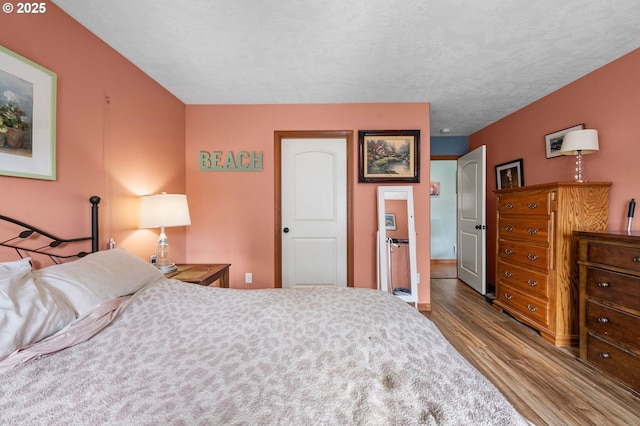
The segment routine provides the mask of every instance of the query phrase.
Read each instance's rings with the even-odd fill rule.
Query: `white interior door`
[[[486,147],[482,146],[458,159],[457,174],[457,245],[458,249],[457,258],[457,277],[482,295],[486,295]]]
[[[282,258],[282,288],[296,288],[314,286],[330,286],[347,287],[347,209],[346,176],[347,164],[346,139],[282,139],[282,184],[281,188]]]

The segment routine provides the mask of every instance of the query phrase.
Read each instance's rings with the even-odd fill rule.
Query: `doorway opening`
[[[430,199],[431,203],[430,218],[431,235],[430,239],[431,249],[431,278],[457,278],[456,216],[457,212],[456,181],[457,163],[458,155],[445,155],[441,156],[432,156],[430,164]]]

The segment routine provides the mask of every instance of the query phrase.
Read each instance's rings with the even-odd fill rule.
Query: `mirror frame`
[[[389,272],[387,267],[388,263],[386,247],[387,241],[385,222],[385,200],[407,200],[407,206],[408,242],[409,254],[410,282],[411,295],[395,295],[404,301],[412,303],[417,307],[418,295],[418,278],[416,260],[416,240],[414,210],[413,191],[413,186],[380,186],[377,188],[378,200],[378,221],[377,244],[378,260],[377,258],[378,274],[378,289],[384,291],[389,291],[388,275]]]

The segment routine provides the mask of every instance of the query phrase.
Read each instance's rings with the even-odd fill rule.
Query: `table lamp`
[[[596,129],[584,129],[569,132],[564,135],[560,153],[564,155],[576,155],[576,169],[575,182],[584,182],[583,176],[582,155],[596,152],[599,150],[598,133]]]
[[[161,193],[162,194],[145,195],[140,198],[139,223],[139,228],[161,228],[160,235],[156,247],[156,267],[164,273],[175,271],[177,267],[172,261],[167,237],[165,233],[165,227],[173,227],[190,225],[191,223],[186,195]]]

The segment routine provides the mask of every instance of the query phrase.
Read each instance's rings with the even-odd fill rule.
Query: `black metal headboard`
[[[91,252],[95,252],[99,250],[99,236],[98,205],[102,199],[98,196],[91,196],[89,200],[91,204],[91,221],[92,225],[91,236],[67,239],[57,237],[52,234],[20,221],[6,216],[0,215],[0,220],[12,223],[23,228],[18,235],[0,243],[0,246],[15,249],[19,256],[23,257],[23,252],[30,253],[35,253],[47,256],[55,263],[59,263],[59,260],[76,257],[84,257],[89,253],[82,251],[72,254],[65,255],[52,253],[48,249],[59,247],[64,244],[86,241],[91,241]],[[51,242],[40,247],[30,248],[22,245],[22,242],[31,237],[43,237]]]

